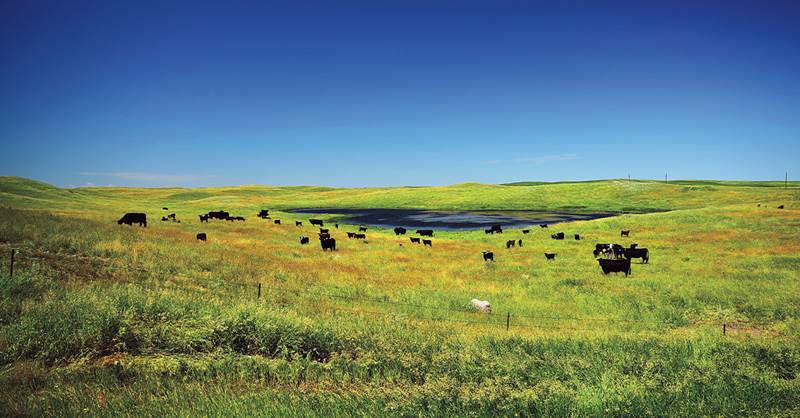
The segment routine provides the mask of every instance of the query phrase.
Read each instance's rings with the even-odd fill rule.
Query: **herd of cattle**
[[[627,248],[615,243],[596,244],[593,254],[604,274],[615,272],[621,272],[628,276],[631,272],[631,259],[642,259],[642,264],[649,263],[649,250],[645,248],[639,248],[637,244],[632,244]],[[331,236],[330,229],[324,228],[324,221],[319,219],[308,219],[309,224],[319,227],[318,238],[322,251],[336,251],[336,239]],[[200,222],[207,222],[212,219],[230,221],[245,221],[245,217],[237,216],[231,216],[229,212],[220,210],[199,215]],[[116,223],[131,225],[147,226],[146,213],[127,213]],[[433,237],[434,231],[430,229],[419,229],[415,231],[419,237],[409,237],[411,243],[432,247],[432,240],[421,237]],[[365,240],[367,227],[362,225],[358,227],[358,232],[346,232],[348,239]],[[523,239],[512,239],[505,242],[506,249],[523,246]],[[486,234],[503,233],[502,225],[497,224],[485,230]],[[494,252],[490,251],[482,251],[483,261],[495,261]],[[162,217],[162,221],[180,222],[173,213]],[[396,227],[392,230],[397,236],[404,235],[409,231],[402,227]],[[566,235],[563,231],[550,235],[553,240],[564,240]],[[268,210],[261,210],[256,216],[262,219],[271,219]],[[201,232],[196,235],[196,239],[200,241],[207,241],[207,233]],[[546,261],[554,261],[557,253],[544,253]],[[300,245],[309,244],[310,240],[309,236],[300,236]],[[621,230],[620,237],[630,237],[630,230]],[[530,234],[530,229],[521,229],[521,234]],[[303,225],[302,221],[295,221],[295,226],[299,227]],[[580,234],[573,234],[575,240],[581,240]],[[280,219],[274,219],[273,224],[281,225]],[[548,224],[540,224],[540,228],[548,228]],[[335,223],[335,228],[339,229],[339,224]]]

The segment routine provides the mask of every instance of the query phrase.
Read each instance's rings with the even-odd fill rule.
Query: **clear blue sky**
[[[773,1],[485,2],[374,1],[364,2],[223,2],[71,1],[3,0],[0,9],[0,175],[20,175],[62,185],[192,186],[250,184],[361,186],[447,184],[468,181],[492,183],[527,180],[573,180],[622,177],[663,178],[665,170],[674,178],[733,179],[782,179],[785,170],[800,177],[800,1]]]

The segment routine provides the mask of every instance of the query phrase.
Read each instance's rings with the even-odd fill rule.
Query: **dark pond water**
[[[519,228],[544,224],[550,224],[580,220],[589,220],[613,216],[617,214],[610,212],[574,213],[560,212],[516,210],[508,211],[452,211],[430,210],[400,209],[367,209],[316,208],[312,209],[297,209],[290,211],[295,213],[339,215],[340,223],[361,224],[378,227],[391,228],[398,226],[409,228],[424,228],[444,230],[459,230],[486,229],[492,225],[499,224],[506,228]]]

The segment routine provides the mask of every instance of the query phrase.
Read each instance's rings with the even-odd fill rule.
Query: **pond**
[[[315,208],[311,209],[293,209],[292,213],[338,215],[339,222],[389,228],[399,226],[411,229],[421,228],[445,230],[460,230],[487,229],[492,225],[499,224],[506,228],[520,228],[544,224],[551,224],[581,220],[589,220],[614,216],[618,214],[613,212],[575,212],[549,211],[519,210],[466,210],[456,211],[405,209],[353,209],[331,208]]]

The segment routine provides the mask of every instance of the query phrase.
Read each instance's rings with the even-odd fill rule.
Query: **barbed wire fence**
[[[445,306],[414,303],[391,299],[387,296],[375,297],[338,294],[319,290],[307,291],[275,286],[266,287],[260,282],[251,283],[225,282],[216,284],[228,291],[234,289],[239,293],[252,296],[254,300],[268,303],[273,297],[290,295],[293,297],[319,301],[324,299],[396,307],[412,308],[416,310],[426,310],[436,315],[423,315],[419,312],[378,311],[360,308],[356,309],[329,305],[324,308],[329,311],[364,316],[375,316],[424,322],[440,322],[455,323],[470,326],[499,327],[504,328],[506,332],[518,329],[593,332],[599,328],[585,326],[592,323],[648,325],[661,328],[656,331],[633,331],[629,329],[618,332],[625,334],[648,335],[658,335],[665,328],[677,328],[672,321],[644,319],[539,315],[521,314],[507,310],[481,315],[479,319],[454,317],[454,315],[475,315],[480,313],[466,305],[460,309]],[[206,287],[198,288],[171,285],[166,283],[159,284],[138,282],[129,282],[133,285],[151,291],[172,290],[195,293],[204,295],[215,294],[216,289]],[[14,265],[21,255],[19,249],[11,248],[9,252],[9,279],[14,277]],[[721,327],[722,334],[726,336],[730,323],[724,320],[714,324]],[[29,259],[46,259],[35,254],[26,254]],[[576,322],[584,326],[564,326],[565,322]],[[747,323],[751,321],[738,320],[734,323]],[[560,323],[555,325],[546,322]]]

